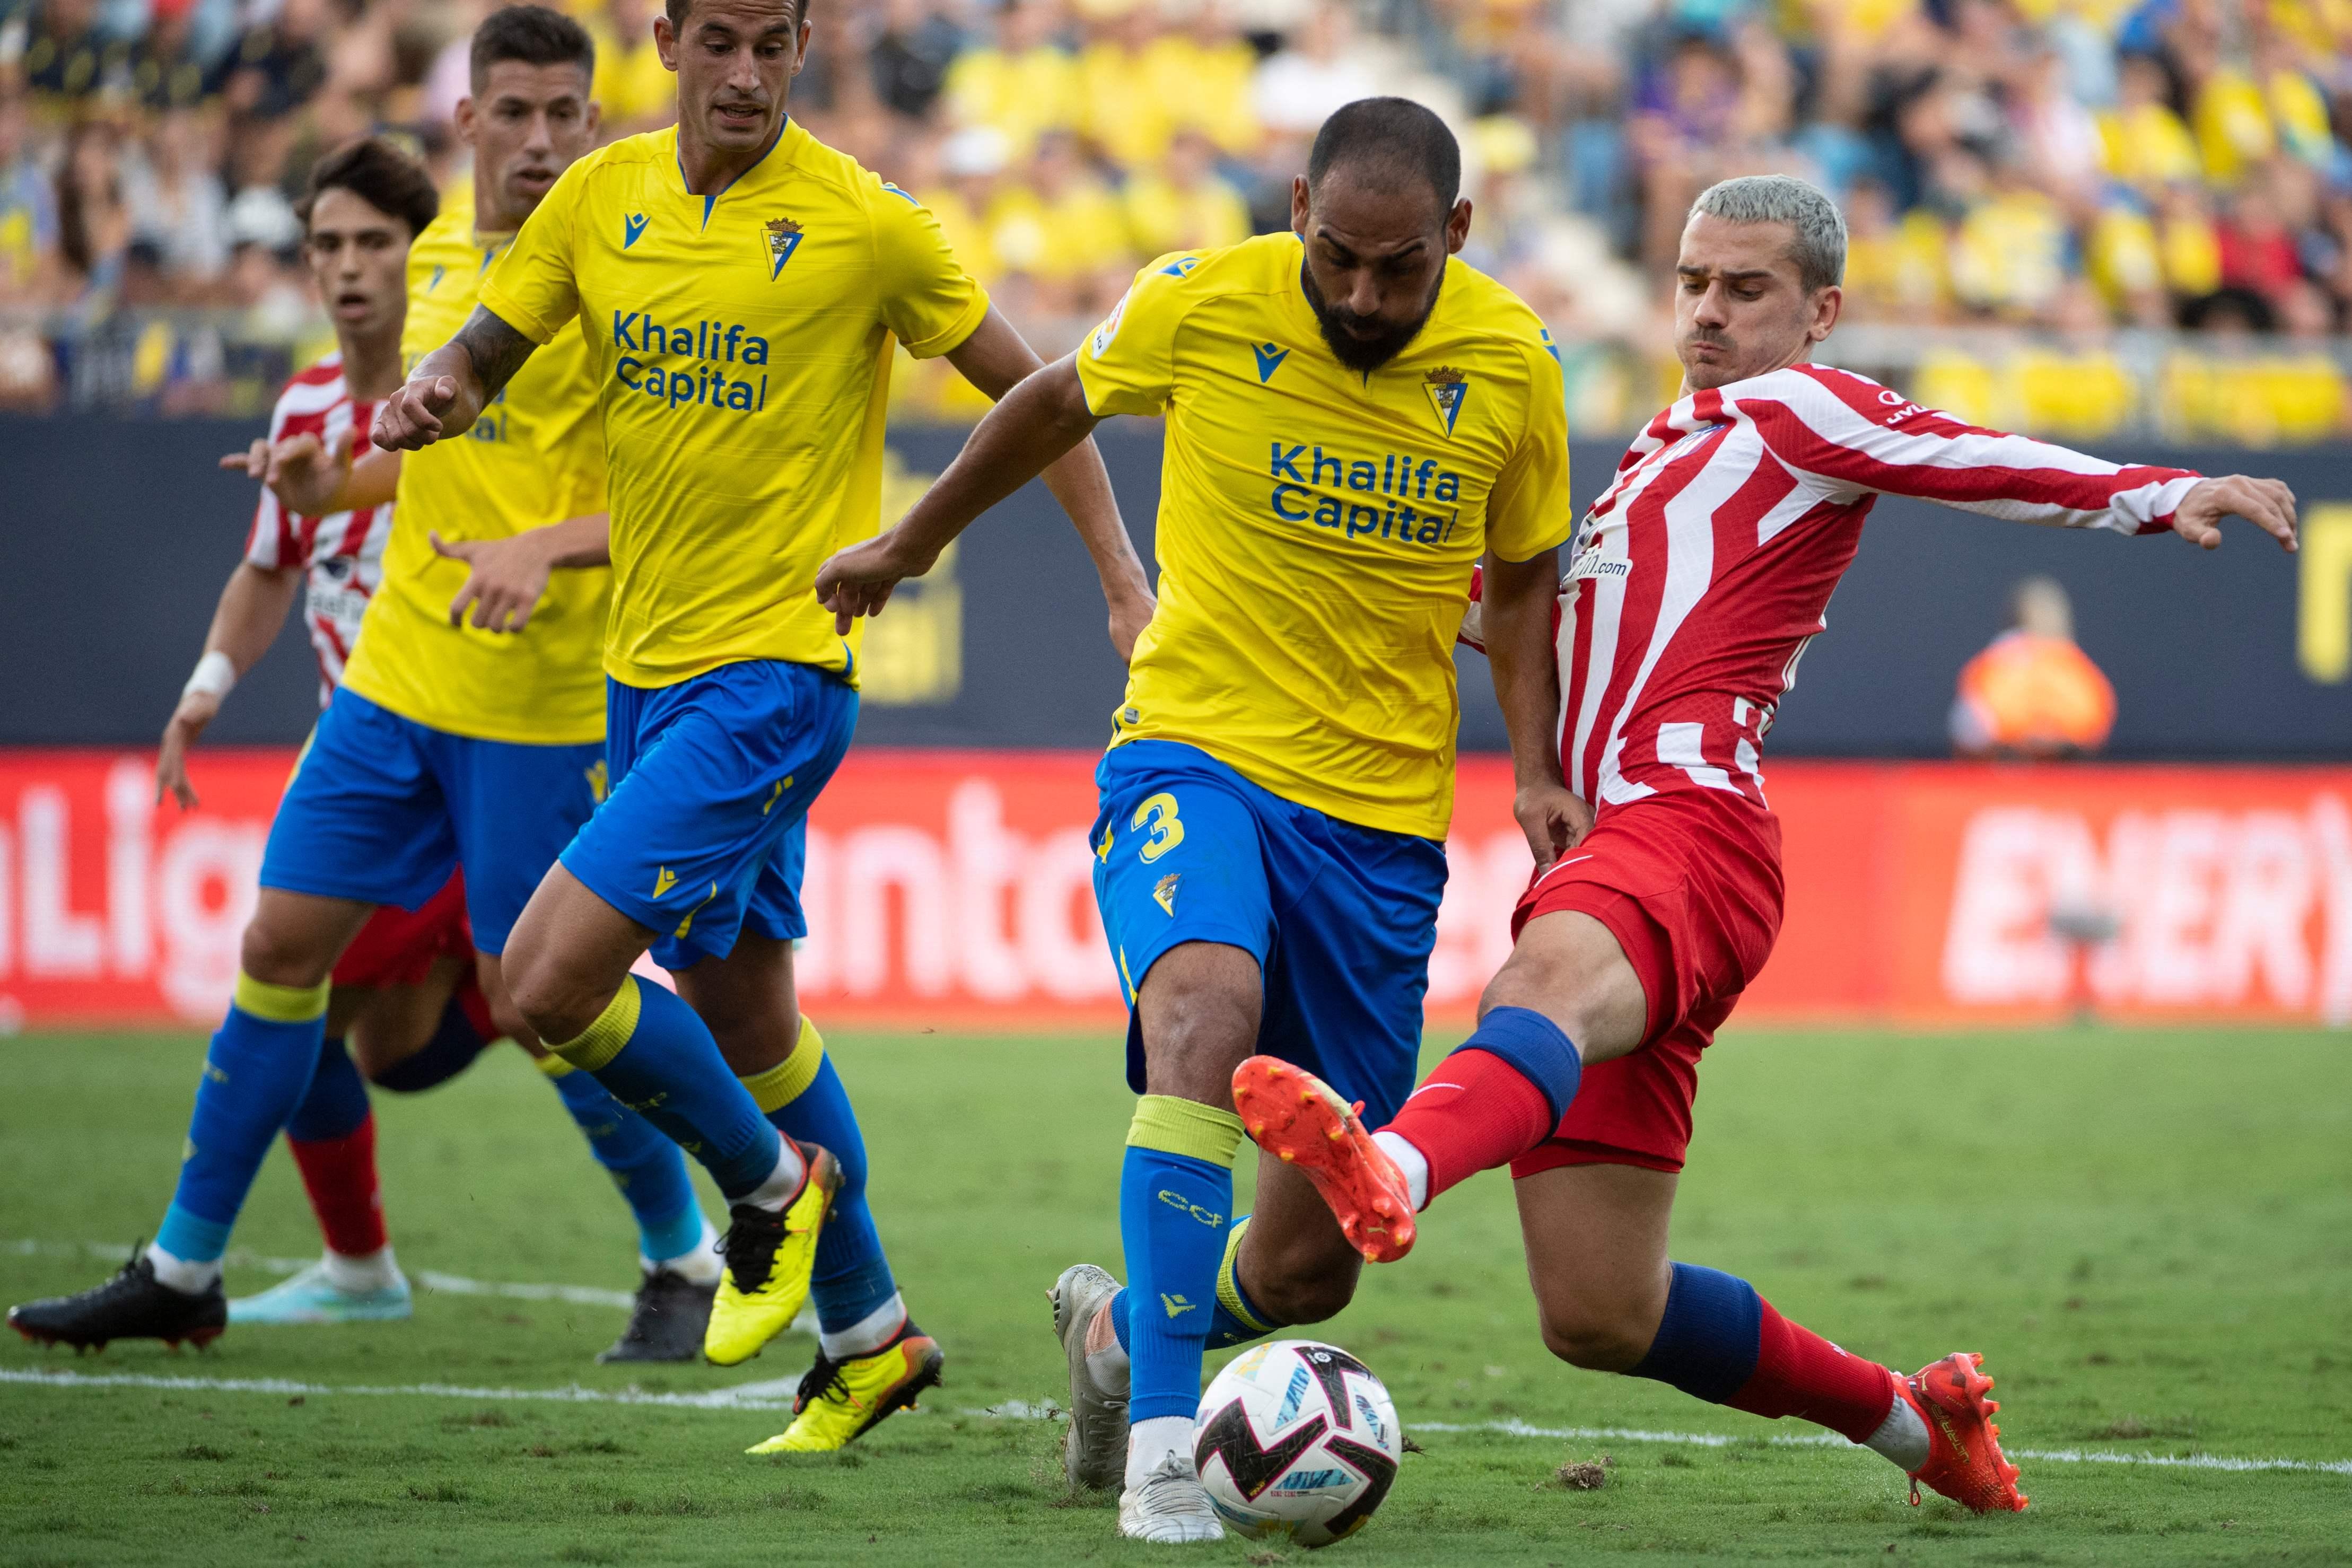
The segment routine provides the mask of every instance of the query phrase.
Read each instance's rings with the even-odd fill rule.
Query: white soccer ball
[[[1328,1545],[1360,1529],[1388,1494],[1402,1458],[1402,1435],[1390,1395],[1363,1363],[1338,1347],[1307,1340],[1281,1340],[1252,1347],[1227,1365],[1213,1381],[1199,1407],[1193,1442],[1198,1476],[1226,1525],[1249,1537],[1286,1536],[1310,1549]]]

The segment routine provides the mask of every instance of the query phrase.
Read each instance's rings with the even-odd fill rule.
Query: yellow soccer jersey
[[[673,129],[622,140],[579,162],[560,180],[483,287],[483,303],[519,330],[544,343],[577,315],[587,330],[609,452],[614,588],[604,666],[618,681],[643,688],[677,683],[730,662],[767,658],[854,671],[855,651],[812,593],[817,568],[832,554],[878,531],[886,400],[894,337],[920,359],[959,347],[986,316],[988,297],[956,262],[928,210],[790,121],[768,154],[721,193],[705,197],[686,191]]]
[[[581,744],[604,735],[604,692],[600,664],[610,574],[603,569],[559,570],[525,630],[518,634],[448,625],[448,607],[467,579],[465,564],[436,556],[428,539],[495,539],[605,509],[605,468],[588,347],[577,329],[534,354],[466,434],[404,455],[383,574],[346,671],[345,685],[379,705],[431,727],[480,738],[531,744]],[[403,357],[409,365],[450,340],[474,310],[481,279],[509,241],[474,232],[471,204],[461,196],[417,237],[410,251]]]
[[[1472,567],[1488,549],[1516,561],[1564,543],[1572,528],[1561,369],[1538,318],[1504,287],[1457,259],[1450,261],[1433,316],[1401,356],[1368,377],[1344,368],[1329,351],[1300,286],[1300,242],[1284,234],[1154,261],[1077,354],[1078,373],[1094,413],[1167,414],[1158,534],[1159,610],[1137,646],[1113,744],[1152,737],[1194,745],[1281,797],[1370,828],[1442,838],[1450,821],[1458,709],[1451,651],[1466,607]]]

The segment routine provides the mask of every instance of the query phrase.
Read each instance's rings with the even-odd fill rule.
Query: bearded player
[[[1667,1258],[1668,1220],[1688,1141],[1700,1055],[1767,957],[1781,919],[1780,835],[1762,789],[1759,747],[1879,494],[1917,497],[2008,520],[2181,537],[2214,549],[2222,517],[2241,516],[2294,549],[2294,497],[2278,481],[2116,465],[2046,444],[1962,424],[1859,376],[1807,362],[1839,319],[1845,228],[1830,199],[1801,180],[1762,175],[1723,182],[1698,197],[1681,241],[1675,319],[1685,397],[1654,419],[1584,519],[1559,600],[1560,769],[1580,803],[1577,831],[1545,852],[1514,916],[1515,952],[1484,993],[1479,1028],[1376,1134],[1328,1086],[1286,1062],[1254,1058],[1234,1076],[1235,1105],[1259,1146],[1307,1173],[1366,1259],[1390,1261],[1413,1244],[1415,1210],[1479,1169],[1511,1166],[1546,1345],[1571,1364],[1663,1381],[1701,1399],[1769,1417],[1798,1415],[1879,1452],[1922,1485],[1981,1512],[2022,1510],[2016,1469],[2001,1456],[1980,1355],[1955,1353],[1904,1377],[1785,1319],[1743,1279]]]
[[[818,585],[843,618],[879,607],[898,580],[926,570],[957,531],[1109,415],[1167,413],[1159,612],[1139,643],[1098,780],[1095,891],[1130,1010],[1128,1081],[1141,1094],[1128,1132],[1119,1206],[1129,1282],[1086,1263],[1065,1271],[1052,1292],[1073,1386],[1066,1469],[1074,1483],[1121,1487],[1120,1531],[1166,1544],[1218,1539],[1223,1529],[1197,1474],[1192,1439],[1205,1352],[1332,1314],[1351,1293],[1360,1262],[1308,1185],[1274,1158],[1261,1158],[1255,1213],[1232,1218],[1233,1164],[1243,1135],[1229,1091],[1234,1068],[1255,1051],[1307,1064],[1383,1109],[1400,1105],[1412,1082],[1445,861],[1458,713],[1451,653],[1476,562],[1486,559],[1493,661],[1522,786],[1516,807],[1533,841],[1552,841],[1575,807],[1554,770],[1549,612],[1566,534],[1567,434],[1559,366],[1532,310],[1456,256],[1470,229],[1454,141],[1434,113],[1398,98],[1348,104],[1323,124],[1292,197],[1293,232],[1153,261],[1079,352],[1024,383],[978,427],[963,453],[891,534],[831,561]]]
[[[759,1288],[714,1310],[705,1354],[722,1364],[748,1359],[814,1295],[821,1343],[789,1428],[754,1451],[838,1448],[937,1381],[944,1354],[908,1315],[863,1202],[863,1146],[846,1094],[794,991],[792,943],[808,929],[799,902],[807,811],[844,756],[856,717],[856,651],[809,593],[820,562],[878,527],[885,407],[895,341],[919,357],[943,356],[992,397],[1036,368],[1036,358],[956,262],[928,211],[787,117],[788,95],[812,37],[804,0],[673,0],[653,26],[660,57],[679,81],[677,127],[604,147],[568,172],[485,280],[478,309],[378,412],[375,443],[426,457],[497,419],[497,398],[549,348],[586,333],[612,479],[609,548],[615,590],[604,644],[613,793],[550,870],[515,930],[509,971],[519,1008],[556,1051],[699,1142],[735,1216],[729,1250],[763,1265]],[[1091,446],[1048,476],[1090,547],[1127,637],[1151,602]],[[646,952],[677,977],[677,995],[629,974]]]
[[[385,923],[405,928],[392,946],[456,947],[478,976],[491,1018],[445,1010],[425,1048],[396,1070],[415,1088],[450,1074],[496,1033],[536,1044],[505,997],[499,959],[508,929],[562,841],[593,810],[604,771],[597,668],[605,586],[601,573],[571,572],[488,622],[479,606],[516,604],[494,561],[441,558],[528,530],[537,537],[602,532],[604,452],[577,335],[509,392],[492,439],[348,472],[348,411],[334,428],[283,437],[268,456],[273,471],[288,447],[339,454],[334,471],[311,475],[310,494],[280,487],[277,506],[307,519],[348,518],[340,537],[330,531],[320,573],[346,565],[344,591],[365,598],[364,635],[337,642],[340,682],[281,802],[261,867],[262,891],[245,936],[237,995],[212,1040],[174,1197],[152,1248],[110,1281],[68,1298],[28,1303],[9,1317],[30,1338],[102,1345],[114,1338],[192,1339],[200,1344],[229,1322],[218,1260],[267,1147],[282,1126],[299,1141],[341,1145],[331,1155],[329,1260],[258,1303],[266,1321],[404,1314],[406,1296],[373,1213],[373,1156],[362,1193],[357,1166],[367,1139],[367,1102],[347,1055],[327,1049],[331,976],[359,941],[360,972],[346,978],[398,977],[415,956],[386,957]],[[398,235],[407,256],[406,333],[430,343],[463,316],[485,268],[571,161],[592,144],[596,115],[588,94],[593,47],[575,23],[538,6],[509,7],[487,18],[471,45],[472,95],[460,105],[458,129],[475,154],[471,202],[453,202],[413,237]],[[629,1328],[605,1357],[623,1361],[690,1358],[698,1347],[716,1289],[710,1238],[677,1149],[584,1075],[555,1085],[637,1217],[644,1275]],[[199,665],[196,698],[235,663],[224,648]],[[396,289],[399,269],[379,243],[370,248],[383,288]],[[397,296],[368,318],[383,332],[404,329]],[[389,380],[371,335],[356,372]],[[354,544],[350,529],[365,518],[371,536]]]

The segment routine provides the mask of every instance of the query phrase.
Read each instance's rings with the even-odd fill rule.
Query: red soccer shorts
[[[1643,1045],[1627,1055],[1584,1068],[1577,1095],[1552,1138],[1512,1163],[1514,1178],[1575,1164],[1621,1164],[1672,1173],[1681,1171],[1691,1134],[1699,1057],[1771,951],[1783,913],[1778,821],[1747,801],[1717,801],[1673,791],[1604,810],[1591,833],[1523,894],[1512,916],[1514,939],[1535,917],[1565,910],[1588,914],[1611,930],[1636,973],[1648,1003]]]
[[[363,926],[331,972],[334,985],[346,988],[378,988],[421,984],[436,959],[446,956],[471,962],[474,947],[461,872],[454,872],[446,883],[426,904],[413,912],[388,905],[379,908]]]

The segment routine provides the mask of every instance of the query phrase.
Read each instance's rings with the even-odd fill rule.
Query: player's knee
[[[541,1041],[562,1042],[575,1040],[594,1022],[604,1005],[565,972],[559,956],[548,950],[509,942],[502,962],[507,1009]],[[494,1003],[493,1017],[497,1021],[499,1009]]]
[[[1604,1304],[1577,1303],[1565,1305],[1544,1305],[1540,1310],[1540,1333],[1548,1351],[1570,1364],[1588,1370],[1625,1372],[1641,1363],[1654,1334],[1654,1322],[1644,1326],[1631,1314],[1611,1312]]]
[[[244,929],[239,963],[245,974],[268,984],[299,988],[314,987],[328,977],[336,955],[321,947],[314,932],[304,929],[301,923],[282,918],[266,903]]]
[[[1261,1281],[1252,1281],[1249,1287],[1252,1301],[1285,1326],[1320,1322],[1337,1315],[1351,1302],[1358,1279],[1353,1270],[1315,1271],[1288,1270]]]

